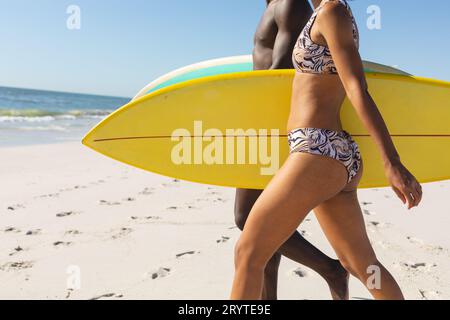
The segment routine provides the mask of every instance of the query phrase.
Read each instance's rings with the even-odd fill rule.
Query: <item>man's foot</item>
[[[349,275],[348,271],[344,269],[338,260],[336,260],[336,266],[333,272],[326,276],[325,279],[329,286],[333,300],[349,300]]]

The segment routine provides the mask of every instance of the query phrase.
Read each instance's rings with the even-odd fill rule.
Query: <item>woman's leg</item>
[[[294,233],[307,214],[319,204],[335,196],[345,187],[347,179],[347,171],[340,163],[331,158],[302,153],[293,153],[289,158],[258,199],[252,209],[240,239],[236,247],[236,254],[235,258],[236,270],[231,299],[262,299],[264,270],[268,262],[274,254]]]
[[[375,299],[398,300],[404,298],[398,285],[392,276],[378,260],[368,238],[362,212],[359,204],[356,190],[352,191],[345,191],[319,205],[314,211],[322,228],[344,267],[367,287]]]
[[[304,238],[303,238],[297,230],[282,246],[278,252],[270,259],[264,271],[263,300],[277,300],[277,290],[278,270],[281,258],[281,254],[290,259],[298,263],[308,267],[315,271],[325,279],[329,286],[333,299],[337,300],[348,299],[348,273],[342,266],[339,261],[330,258],[314,246]],[[250,212],[263,190],[238,189],[236,192],[235,207],[235,218],[236,224],[242,232]]]
[[[264,190],[250,189],[236,189],[235,206],[234,210],[236,226],[242,231],[243,231],[246,222],[253,206],[263,191]],[[275,253],[268,263],[264,271],[264,278],[262,300],[277,300],[278,275],[278,271],[281,260],[281,256],[279,253]]]

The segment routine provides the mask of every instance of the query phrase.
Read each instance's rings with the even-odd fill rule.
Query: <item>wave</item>
[[[19,116],[0,116],[0,123],[5,123],[28,122],[33,123],[48,122],[56,120],[56,118],[51,116],[35,116],[31,117]]]
[[[0,123],[5,122],[11,123],[18,122],[48,122],[58,120],[66,120],[89,119],[101,119],[105,117],[110,114],[114,110],[106,110],[90,109],[80,110],[58,111],[54,111],[38,109],[0,109]]]
[[[22,127],[18,127],[17,130],[22,131],[53,131],[64,132],[68,131],[68,129],[64,127],[60,126],[26,126]]]

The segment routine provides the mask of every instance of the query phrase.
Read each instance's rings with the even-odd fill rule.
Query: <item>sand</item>
[[[233,275],[233,250],[240,233],[233,225],[234,190],[179,181],[138,170],[108,159],[76,143],[1,148],[0,193],[0,299],[228,299]],[[408,212],[390,189],[360,190],[359,197],[364,209],[369,235],[379,258],[390,270],[399,282],[407,299],[450,299],[450,238],[447,230],[450,225],[450,181],[424,184],[424,199],[420,208]],[[283,259],[280,270],[279,299],[331,299],[326,284],[316,273],[287,259]],[[312,213],[299,228],[309,240],[330,256],[335,257]],[[351,299],[372,299],[366,290],[357,280],[351,279]]]

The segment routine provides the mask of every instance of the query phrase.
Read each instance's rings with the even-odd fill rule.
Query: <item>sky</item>
[[[155,78],[182,66],[210,59],[251,53],[254,32],[265,6],[265,0],[31,0],[0,0],[0,86],[5,86],[130,97]],[[450,65],[449,61],[450,43],[448,36],[450,29],[450,0],[356,0],[349,2],[357,19],[361,34],[361,54],[364,59],[400,68],[418,76],[450,81]],[[70,5],[76,5],[80,10],[80,28],[67,28],[67,21],[71,15],[66,12]],[[373,4],[380,9],[381,29],[368,29],[367,22],[373,14],[366,12]]]

